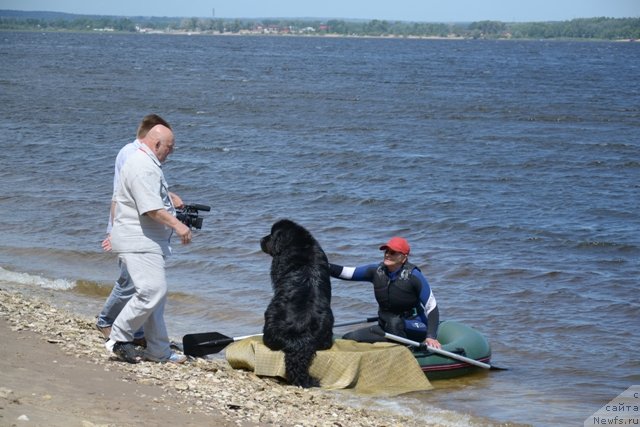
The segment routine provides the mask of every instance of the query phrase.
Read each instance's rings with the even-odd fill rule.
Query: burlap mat
[[[351,389],[357,393],[376,396],[392,396],[414,391],[428,390],[432,387],[416,360],[408,348],[393,343],[382,343],[368,344],[347,340],[337,339],[329,350],[317,351],[309,373],[320,380],[321,387],[327,389]],[[279,351],[272,351],[262,343],[261,337],[252,337],[229,345],[226,349],[226,359],[233,368],[252,370],[256,375],[285,378],[284,354]]]

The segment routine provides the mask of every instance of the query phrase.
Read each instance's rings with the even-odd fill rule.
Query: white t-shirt
[[[116,203],[116,213],[111,236],[112,249],[116,252],[134,252],[157,253],[167,256],[171,254],[170,239],[173,229],[153,220],[144,213],[155,210],[165,209],[175,216],[175,210],[171,202],[168,187],[162,171],[160,162],[149,148],[141,144],[134,152],[130,154],[122,166],[119,176],[119,183],[113,197]]]
[[[118,188],[120,172],[123,166],[130,155],[138,149],[141,145],[140,141],[137,139],[132,142],[127,144],[123,147],[122,147],[117,156],[115,161],[115,165],[113,183],[113,187],[112,200],[114,200],[115,194]],[[107,229],[107,234],[110,234],[113,224],[113,219],[111,215],[111,209]]]

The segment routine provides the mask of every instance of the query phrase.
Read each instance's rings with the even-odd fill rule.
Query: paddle
[[[258,334],[235,337],[230,337],[217,332],[209,332],[211,333],[188,334],[183,336],[183,351],[185,355],[200,357],[210,354],[218,353],[228,345],[236,341],[256,336],[260,336],[263,334]]]
[[[211,332],[207,333],[189,334],[183,336],[183,353],[190,356],[201,357],[210,354],[218,353],[231,343],[255,336],[261,336],[264,334],[256,334],[237,337],[230,337],[217,332]],[[351,321],[333,325],[339,327],[363,323],[370,323],[378,320],[378,317],[371,317],[364,320]]]
[[[402,343],[420,348],[425,348],[434,353],[438,354],[486,369],[493,370],[506,370],[506,368],[501,368],[493,366],[489,364],[472,359],[461,355],[444,350],[435,348],[427,345],[423,343],[416,342],[399,336],[384,332],[379,335],[385,334],[383,336],[388,339]]]

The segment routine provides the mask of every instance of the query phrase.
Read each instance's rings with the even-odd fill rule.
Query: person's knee
[[[392,318],[387,321],[384,326],[384,331],[394,335],[399,335],[397,336],[405,337],[405,323],[401,318],[397,317],[398,318]]]
[[[164,284],[159,284],[155,286],[148,286],[142,287],[138,290],[137,294],[137,298],[146,306],[155,306],[165,299],[168,291],[168,289],[165,282]]]
[[[164,261],[161,255],[150,254],[136,255],[127,260],[128,271],[132,284],[135,289],[136,298],[140,300],[145,306],[155,306],[166,298],[168,290],[164,267]]]
[[[342,339],[351,340],[356,340],[356,336],[355,331],[350,331],[342,336]]]
[[[427,337],[427,328],[426,324],[420,321],[413,319],[415,320],[405,320],[405,329],[406,337],[411,340],[421,342]]]
[[[370,327],[360,329],[348,332],[341,337],[344,339],[360,342],[372,343],[377,342],[384,341],[384,331],[379,326],[375,325]]]

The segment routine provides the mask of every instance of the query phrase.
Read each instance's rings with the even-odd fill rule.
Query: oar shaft
[[[264,336],[263,335],[261,332],[260,334],[256,334],[248,335],[237,337],[232,337],[233,341],[239,341],[248,338],[260,336]]]
[[[362,320],[350,321],[337,324],[334,324],[334,327],[340,327],[358,324],[365,323],[370,323],[378,320],[378,317],[371,317],[364,320]]]
[[[263,336],[263,333],[235,337],[231,337],[215,332],[210,333],[196,334],[188,334],[183,337],[183,347],[185,351],[185,354],[194,352],[197,348],[199,353],[206,354],[212,354],[217,353],[233,342],[242,340],[253,337]],[[365,319],[356,321],[346,322],[334,325],[334,327],[339,327],[362,323],[367,323],[377,321],[378,317],[372,317]],[[212,334],[216,339],[210,339]]]
[[[446,356],[450,358],[465,362],[485,369],[490,369],[491,365],[454,353],[444,350],[435,348],[431,346],[425,346],[428,350],[434,353]],[[387,333],[385,333],[384,336],[389,339],[406,344],[418,347],[422,346],[422,344],[402,337]]]
[[[364,320],[365,321],[361,320],[345,322],[339,324],[335,324],[334,327],[339,327],[346,326],[363,323],[368,323],[373,322],[378,320],[378,317],[372,317]],[[233,342],[253,337],[263,336],[263,332],[259,334],[254,334],[236,337],[232,337]]]
[[[363,320],[351,321],[338,324],[334,324],[334,327],[339,327],[346,326],[363,323],[368,323],[373,322],[378,320],[378,317],[373,317]],[[265,334],[261,333],[259,334],[254,334],[236,337],[229,337],[234,342],[253,337],[263,336]],[[203,343],[205,345],[215,343],[217,343],[214,341]]]

